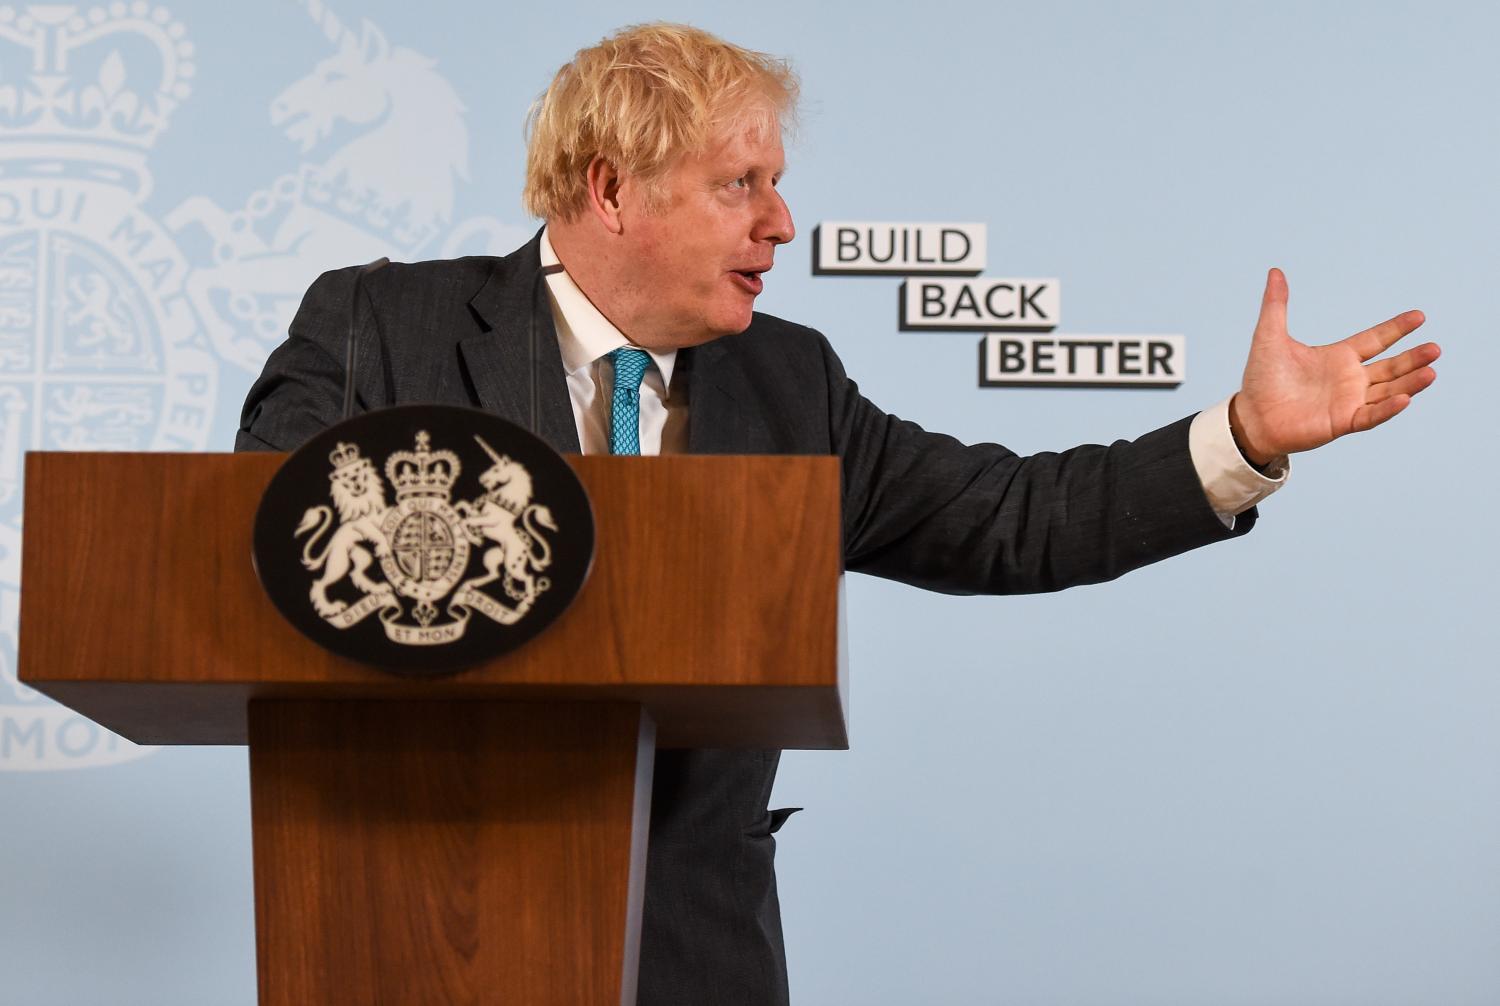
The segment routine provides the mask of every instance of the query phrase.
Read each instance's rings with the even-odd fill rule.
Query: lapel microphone
[[[561,263],[540,266],[533,278],[529,308],[529,402],[530,432],[540,439],[544,439],[539,428],[538,416],[537,327],[537,304],[538,294],[546,277],[565,271]]]
[[[355,394],[355,377],[357,358],[357,331],[358,315],[363,282],[367,275],[389,264],[390,260],[386,257],[382,257],[358,268],[355,276],[348,322],[348,331],[346,343],[346,373],[344,389],[343,420],[349,420],[353,414]]]

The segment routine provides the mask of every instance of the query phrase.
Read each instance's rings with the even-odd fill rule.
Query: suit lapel
[[[535,282],[540,263],[538,238],[498,263],[486,284],[469,304],[488,330],[460,341],[459,350],[481,407],[527,428],[531,428],[531,377],[534,369],[529,350],[530,326],[534,316],[536,328],[537,433],[559,452],[580,453],[580,448],[562,361],[548,300]]]
[[[561,453],[581,453],[575,421],[549,304],[542,291],[532,289],[540,264],[539,237],[498,263],[485,285],[468,305],[488,329],[461,341],[458,347],[481,407],[530,429],[530,388],[529,327],[533,312],[531,297],[536,292],[537,384],[539,435]],[[754,400],[737,355],[726,348],[730,336],[680,352],[678,366],[686,365],[690,391],[689,454],[742,454],[751,449],[751,431],[743,404]]]

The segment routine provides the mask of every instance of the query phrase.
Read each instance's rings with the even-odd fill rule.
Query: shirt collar
[[[593,364],[618,348],[632,345],[628,339],[597,309],[566,272],[562,270],[547,277],[547,285],[563,364],[568,374],[573,374]],[[669,398],[676,350],[659,351],[638,347],[645,350],[655,363]],[[540,252],[542,267],[556,265],[560,263],[544,227],[541,235]]]

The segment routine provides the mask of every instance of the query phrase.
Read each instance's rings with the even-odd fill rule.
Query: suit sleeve
[[[290,326],[288,339],[271,353],[261,374],[247,395],[235,444],[235,451],[260,450],[291,451],[342,418],[346,349],[358,266],[324,273],[308,290]],[[380,346],[366,289],[356,316],[359,323],[356,404],[361,411],[384,404]]]
[[[1189,455],[1189,417],[1134,440],[1021,457],[996,443],[966,445],[883,412],[860,394],[825,340],[820,337],[827,375],[830,436],[842,460],[846,568],[956,594],[1045,592],[1112,579],[1141,566],[1206,544],[1246,533],[1256,521],[1253,509],[1240,516],[1233,531],[1225,528],[1208,503]]]

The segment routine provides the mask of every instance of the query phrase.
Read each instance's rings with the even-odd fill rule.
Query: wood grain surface
[[[600,703],[549,704],[262,701],[252,704],[249,714],[260,1006],[356,1005],[431,1006],[634,1004],[654,740],[651,720],[638,706]]]
[[[246,705],[255,698],[508,699],[595,699],[642,702],[656,721],[661,746],[847,747],[846,684],[841,642],[840,472],[830,457],[686,457],[625,458],[569,456],[594,504],[598,533],[596,566],[575,603],[547,632],[511,654],[447,679],[411,681],[334,656],[312,644],[281,617],[261,590],[250,561],[252,520],[262,491],[284,456],[265,454],[31,453],[27,455],[19,664],[21,680],[131,739],[145,743],[246,743]]]

